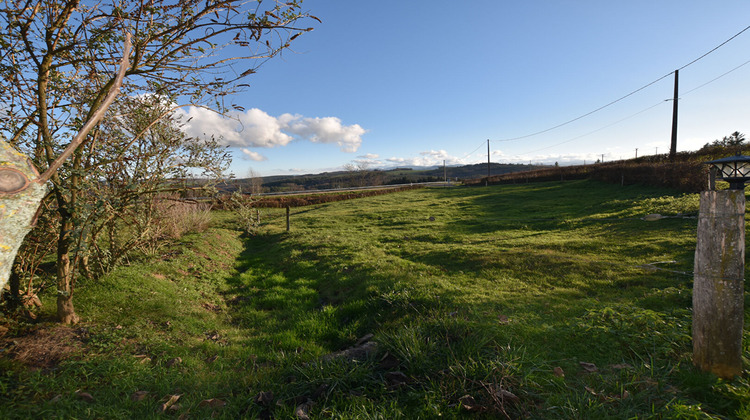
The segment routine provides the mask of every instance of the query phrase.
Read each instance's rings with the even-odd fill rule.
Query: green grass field
[[[562,418],[750,418],[750,385],[746,376],[728,382],[694,370],[691,361],[691,290],[698,196],[665,190],[575,181],[509,186],[417,190],[291,210],[291,232],[285,232],[284,210],[263,210],[262,225],[255,236],[242,235],[231,213],[217,212],[214,227],[202,234],[189,236],[154,260],[133,261],[99,281],[79,284],[75,299],[83,323],[71,329],[50,324],[16,324],[12,333],[26,333],[25,339],[0,351],[0,417],[5,418],[304,418]],[[20,356],[33,337],[61,352],[38,361]],[[672,217],[649,223],[641,219],[652,212]],[[375,343],[355,348],[358,340],[369,333]],[[745,327],[745,355],[750,354],[750,335]],[[44,311],[51,315],[53,298],[47,296]],[[348,356],[333,354],[353,347]]]

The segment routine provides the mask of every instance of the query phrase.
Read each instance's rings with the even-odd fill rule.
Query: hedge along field
[[[695,370],[691,364],[690,318],[692,271],[698,195],[636,186],[620,186],[591,181],[564,182],[468,188],[424,189],[293,209],[291,232],[285,232],[284,209],[267,209],[257,235],[241,237],[230,212],[217,213],[217,226],[206,234],[193,237],[159,260],[123,268],[98,284],[80,288],[81,312],[85,319],[84,356],[61,362],[46,374],[10,369],[7,362],[0,408],[6,417],[82,413],[75,417],[158,417],[163,410],[193,417],[358,418],[596,418],[749,418],[750,387],[745,377],[726,382]],[[671,217],[652,222],[641,219],[652,212]],[[176,409],[164,408],[174,395],[180,395]],[[82,389],[93,396],[93,402],[76,396]],[[130,396],[143,391],[149,396],[137,401]]]

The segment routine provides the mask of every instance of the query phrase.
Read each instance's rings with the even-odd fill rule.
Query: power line
[[[481,148],[485,146],[486,142],[484,141],[482,141],[478,147],[471,152],[467,153],[463,158],[464,159],[472,154]]]
[[[584,114],[549,128],[525,135],[512,138],[493,140],[495,142],[507,142],[519,140],[539,135],[556,129],[572,123],[586,117],[615,104],[651,86],[675,73],[674,71],[669,73],[627,94],[604,105]],[[728,43],[743,33],[750,29],[750,25],[702,55],[676,70],[682,70],[699,61]]]
[[[681,67],[677,70],[681,70],[693,64],[707,56],[717,50],[721,47],[734,39],[749,29],[750,29],[750,26],[748,26],[742,30],[722,43],[712,49],[696,59]]]
[[[533,153],[556,147],[579,139],[603,130],[618,124],[650,110],[672,99],[667,99],[628,116],[619,120],[594,130],[567,140],[545,147],[520,154],[526,154]],[[743,63],[724,73],[682,94],[681,96],[687,95],[703,87],[720,79],[750,63],[750,59]]]
[[[667,100],[664,100],[657,103],[644,109],[619,120],[594,130],[589,132],[564,141],[559,143],[558,143],[538,149],[523,153],[522,155],[526,154],[533,153],[552,148],[571,142],[603,130],[609,128],[622,122],[637,116],[667,102]]]
[[[580,116],[557,125],[537,132],[522,136],[507,139],[491,140],[495,142],[507,142],[514,141],[531,137],[551,131],[574,122],[593,114],[627,98],[672,75],[675,72],[671,72],[623,96],[609,103]]]
[[[681,97],[682,96],[686,95],[707,85],[716,81],[733,72],[750,63],[750,60],[748,60],[736,67],[707,82],[700,85],[686,92],[682,93]]]

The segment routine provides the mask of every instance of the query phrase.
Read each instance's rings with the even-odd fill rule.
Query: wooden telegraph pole
[[[673,105],[672,130],[671,133],[671,144],[669,156],[670,161],[674,161],[676,156],[677,138],[678,104],[678,90],[679,70],[675,70]]]
[[[490,147],[489,138],[487,141],[488,160],[487,172],[488,180],[490,176]]]
[[[490,165],[490,141],[491,140],[487,139],[487,146],[488,156],[487,175],[487,184],[488,186],[490,175],[491,170]]]

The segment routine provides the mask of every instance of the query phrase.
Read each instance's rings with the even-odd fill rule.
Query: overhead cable
[[[584,114],[549,128],[525,135],[511,138],[495,140],[490,140],[493,142],[507,142],[519,140],[539,135],[556,129],[572,123],[586,117],[615,104],[643,90],[668,77],[676,72],[673,71],[627,94],[604,105]],[[704,58],[720,48],[740,35],[750,29],[750,25],[743,29],[731,37],[707,52],[681,67],[677,70],[682,70]]]
[[[681,94],[681,96],[683,96],[691,93],[715,81],[720,79],[729,74],[733,72],[750,63],[750,60],[748,60],[743,63],[711,80],[700,85],[692,89]]]
[[[749,29],[750,29],[750,26],[748,26],[742,30],[722,43],[712,49],[701,56],[697,58],[685,65],[679,68],[678,70],[681,70],[693,64],[707,56],[717,50],[721,47],[740,35]]]
[[[648,107],[628,116],[609,124],[594,130],[586,133],[564,141],[548,146],[538,149],[523,153],[522,155],[533,153],[556,147],[590,135],[603,130],[611,127],[648,111],[652,109],[665,103],[665,100]]]

